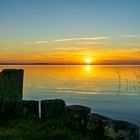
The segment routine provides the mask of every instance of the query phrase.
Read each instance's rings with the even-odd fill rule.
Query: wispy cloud
[[[74,41],[90,41],[93,40],[91,41],[95,40],[94,41],[98,40],[102,40],[109,39],[109,37],[100,36],[102,37],[98,37],[86,38],[74,38],[60,39],[54,40],[54,42],[61,42]]]
[[[79,42],[77,44],[81,45],[79,44],[84,45],[89,45],[100,44],[98,45],[103,44],[110,44],[112,42]]]
[[[43,40],[39,40],[37,41],[25,42],[23,43],[28,45],[33,44],[42,45],[40,44],[44,45],[42,44],[47,44],[49,42],[44,40]]]
[[[2,48],[2,49],[6,51],[14,49],[14,47],[6,47]]]
[[[54,50],[84,50],[88,48],[84,48],[74,47],[67,47],[69,48],[63,47],[59,47],[61,48],[54,48]]]
[[[122,45],[126,46],[135,47],[133,46],[139,47],[140,45],[139,43],[126,43],[128,44],[124,44]]]
[[[131,34],[130,34],[128,35],[124,35],[121,37],[128,38],[137,38],[139,36]]]
[[[43,41],[36,41],[35,44],[47,44],[48,42],[49,41],[45,41],[41,40]]]
[[[93,41],[106,40],[110,38],[105,36],[104,36],[101,36],[97,37],[90,37],[76,38],[66,38],[51,40],[43,40],[33,41],[25,42],[23,43],[28,45],[32,44],[41,45],[49,43],[61,42],[65,42],[78,41],[88,41],[87,45],[88,44],[94,44],[92,43],[97,44],[99,44],[99,42],[95,43],[96,42],[90,42]],[[84,42],[83,43],[84,45]],[[85,43],[86,45],[86,42]]]

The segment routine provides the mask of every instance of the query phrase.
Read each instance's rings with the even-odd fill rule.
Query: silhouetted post
[[[7,69],[3,70],[0,74],[0,99],[4,101],[17,101],[22,100],[23,88],[23,72],[25,72],[21,69],[18,70],[14,69]]]
[[[22,69],[16,70],[18,69],[4,69],[0,74],[0,112],[5,113],[6,111],[6,113],[10,112],[9,113],[13,111],[14,107],[14,103],[18,101],[21,101],[22,100],[23,90],[23,75],[24,71]]]

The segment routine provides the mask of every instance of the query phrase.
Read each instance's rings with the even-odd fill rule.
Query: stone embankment
[[[139,140],[139,127],[136,125],[128,122],[117,120],[112,119],[95,113],[91,113],[91,112],[90,108],[84,106],[78,105],[74,105],[66,106],[66,105],[64,101],[60,99],[46,100],[39,101],[29,100],[22,100],[23,82],[23,70],[7,69],[3,70],[0,74],[0,117],[2,118],[6,116],[9,116],[13,118],[28,117],[33,117],[41,119],[54,119],[63,119],[63,120],[67,126],[68,127],[73,130],[78,131],[84,134],[89,135],[90,135],[91,139],[98,140]],[[39,106],[40,103],[40,108]]]

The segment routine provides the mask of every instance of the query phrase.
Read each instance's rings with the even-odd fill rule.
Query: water
[[[140,126],[140,84],[140,66],[95,66],[91,65],[69,66],[61,66],[55,65],[57,66],[0,66],[0,71],[5,68],[21,68],[25,70],[24,77],[24,93],[23,98],[28,100],[32,100],[32,99],[36,100],[58,98],[64,99],[67,105],[74,104],[78,104],[87,106],[91,108],[92,112],[99,113],[115,119],[119,119],[132,122]]]

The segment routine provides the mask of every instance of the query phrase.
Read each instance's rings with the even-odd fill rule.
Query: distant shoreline
[[[65,64],[61,63],[63,64],[59,63],[60,64],[52,63],[0,63],[1,67],[3,65],[96,65],[94,66],[99,65],[117,65],[115,66],[119,65],[121,66],[124,65],[129,66],[130,65],[139,66],[140,64]]]

